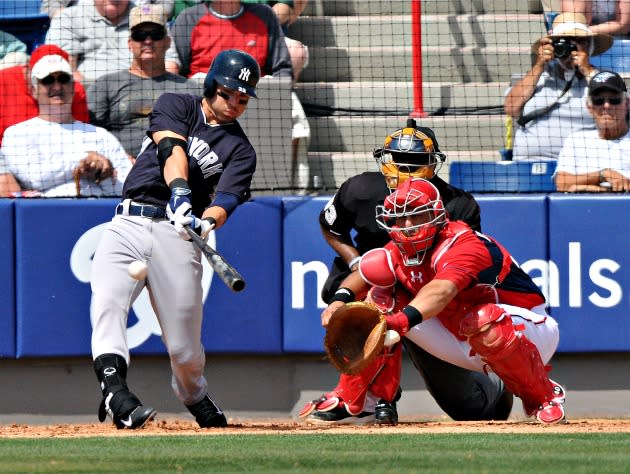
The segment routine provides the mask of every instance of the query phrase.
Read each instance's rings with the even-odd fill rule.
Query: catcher
[[[330,326],[337,310],[346,304],[366,297],[370,288],[386,289],[401,285],[411,294],[410,302],[397,302],[397,308],[385,316],[387,326],[437,357],[463,368],[480,372],[494,372],[512,393],[521,398],[526,415],[546,424],[564,422],[564,388],[547,377],[549,362],[560,340],[557,322],[546,313],[546,302],[543,294],[502,245],[490,237],[472,230],[464,223],[449,220],[437,188],[425,179],[414,178],[406,181],[377,208],[377,222],[389,235],[392,241],[383,247],[368,251],[361,259],[358,272],[353,272],[343,281],[332,302],[322,313],[323,326]],[[337,353],[343,358],[343,349],[338,347]],[[389,351],[380,357],[388,357]]]
[[[411,177],[427,178],[439,190],[449,216],[454,220],[463,220],[474,230],[481,231],[479,206],[471,195],[446,183],[436,173],[446,157],[440,150],[434,132],[428,127],[417,127],[414,119],[409,119],[405,127],[392,132],[373,153],[381,171],[367,172],[348,178],[320,214],[320,226],[325,239],[338,255],[333,261],[330,274],[322,292],[323,302],[330,303],[341,282],[353,271],[357,271],[360,256],[371,249],[385,246],[389,240],[387,232],[378,226],[375,217],[375,208],[400,184]],[[399,345],[393,347],[390,356],[378,358],[362,371],[354,375],[342,374],[336,387],[319,398],[306,404],[300,414],[310,423],[341,424],[375,422],[382,424],[396,424],[398,419],[396,402],[400,397],[399,378],[392,375],[400,372],[402,354]],[[439,406],[454,420],[500,420],[508,418],[512,407],[513,395],[506,390],[502,381],[494,374],[487,375],[458,367],[431,355],[408,339],[403,338],[405,349],[422,378],[426,387]],[[400,287],[389,289],[373,289],[369,300],[384,312],[400,310],[410,299],[405,289]]]

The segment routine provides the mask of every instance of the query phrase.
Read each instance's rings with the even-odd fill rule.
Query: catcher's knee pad
[[[483,358],[491,356],[500,352],[506,347],[513,343],[517,336],[513,326],[511,317],[505,310],[494,304],[485,304],[473,308],[462,320],[460,324],[460,334],[466,337],[472,349]]]

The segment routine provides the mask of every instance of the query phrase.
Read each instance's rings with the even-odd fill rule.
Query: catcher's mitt
[[[384,317],[376,307],[364,302],[351,302],[341,307],[334,313],[327,326],[324,344],[326,352],[331,363],[342,373],[352,375],[359,373],[372,362],[372,360],[382,352],[387,325]]]

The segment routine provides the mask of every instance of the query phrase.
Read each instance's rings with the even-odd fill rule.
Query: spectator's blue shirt
[[[123,191],[123,199],[127,198],[140,202],[166,207],[171,194],[170,190],[164,180],[162,167],[157,156],[157,147],[150,137],[156,131],[171,131],[188,138],[187,152],[189,167],[188,181],[192,192],[193,213],[199,216],[203,214],[203,210],[211,204],[216,192],[228,193],[236,196],[240,204],[249,198],[251,181],[256,167],[256,153],[240,125],[235,121],[230,123],[215,125],[208,124],[202,109],[202,97],[186,94],[165,93],[156,102],[150,117],[150,127],[134,166],[128,176]]]

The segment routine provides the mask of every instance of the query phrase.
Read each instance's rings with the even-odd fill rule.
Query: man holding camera
[[[505,112],[516,121],[513,151],[513,160],[556,160],[565,137],[576,131],[595,129],[595,124],[585,105],[588,82],[598,71],[590,62],[590,57],[601,54],[612,46],[613,40],[611,36],[592,33],[586,24],[586,18],[582,14],[562,13],[555,18],[549,34],[532,44],[532,53],[535,57],[532,68],[507,92],[504,104]]]

